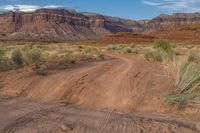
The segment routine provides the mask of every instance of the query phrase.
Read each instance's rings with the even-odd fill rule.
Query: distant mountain
[[[149,34],[152,33],[157,37],[158,33],[161,34],[161,31],[168,31],[162,34],[167,36],[170,30],[177,30],[180,28],[175,28],[184,25],[192,25],[200,23],[200,13],[177,13],[170,15],[161,14],[161,15],[151,20],[141,20],[137,21],[115,17],[107,16],[95,13],[83,12],[77,12],[69,10],[61,9],[39,9],[33,12],[8,12],[0,14],[0,40],[22,40],[45,41],[67,41],[86,40],[97,39],[109,36],[114,40],[112,35],[119,32],[132,32]],[[131,34],[129,37],[127,33],[125,34],[120,34],[120,39],[123,40],[122,38],[128,36],[128,38],[134,37],[133,40],[139,35]],[[195,31],[195,35],[199,36],[199,31]],[[184,33],[188,32],[185,29]],[[194,32],[192,30],[191,34]],[[139,36],[140,38],[143,36]]]
[[[145,29],[146,31],[151,30],[158,30],[172,27],[181,26],[179,25],[193,24],[200,23],[200,13],[173,13],[175,14],[169,15],[161,14],[160,16],[156,17],[148,22],[149,23],[145,24]]]
[[[109,35],[118,32],[132,32],[134,27],[140,27],[139,23],[135,21],[118,18],[114,17],[104,16],[99,14],[89,13],[82,13],[72,12],[67,10],[61,9],[39,9],[33,12],[22,12],[18,13],[14,12],[8,12],[0,15],[0,39],[9,40],[28,40],[51,41],[58,41],[75,40],[79,40],[94,39],[104,37],[105,35]]]

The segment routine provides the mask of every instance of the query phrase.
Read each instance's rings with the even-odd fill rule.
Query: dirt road
[[[156,115],[141,113],[134,112],[130,113],[124,112],[120,112],[115,110],[111,110],[94,109],[86,107],[80,106],[60,104],[42,104],[42,103],[26,101],[21,99],[15,100],[17,99],[9,100],[1,99],[0,107],[0,132],[3,133],[51,133],[49,132],[56,133],[68,132],[73,133],[142,133],[198,133],[194,122],[193,122],[172,116],[167,115]]]
[[[165,112],[165,108],[162,103],[162,99],[169,89],[170,85],[165,72],[162,67],[158,64],[148,62],[141,57],[137,56],[126,56],[115,53],[109,54],[109,55],[116,59],[104,61],[89,63],[79,66],[79,65],[66,69],[56,71],[45,77],[31,75],[27,72],[13,72],[0,74],[0,82],[1,90],[0,94],[2,97],[9,96],[16,96],[19,97],[9,100],[1,99],[0,108],[0,132],[64,132],[68,130],[75,133],[103,132],[108,133],[115,132],[113,133],[144,132],[156,132],[160,133],[165,132],[173,132],[180,133],[197,132],[194,121],[192,122],[178,118],[172,118],[168,116],[153,115],[152,113]],[[150,112],[151,114],[139,113],[135,112]],[[63,103],[66,105],[61,105],[58,103]]]

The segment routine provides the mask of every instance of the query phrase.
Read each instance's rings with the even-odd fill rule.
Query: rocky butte
[[[163,14],[151,20],[141,20],[137,21],[125,19],[120,18],[116,17],[105,16],[100,14],[84,12],[79,12],[62,9],[39,9],[33,12],[7,12],[0,14],[0,40],[11,40],[44,41],[68,41],[87,40],[100,38],[120,32],[140,32],[150,33],[164,29],[170,29],[170,27],[174,27],[187,24],[193,24],[200,23],[200,13],[175,13],[171,15],[167,15]]]
[[[118,32],[132,32],[134,27],[140,27],[139,23],[135,21],[118,18],[114,17],[104,16],[99,14],[91,13],[83,12],[85,13],[79,13],[72,11],[61,9],[39,9],[33,12],[7,12],[0,15],[0,39],[7,40],[31,40],[52,41],[56,41],[77,40],[94,39],[98,38]]]

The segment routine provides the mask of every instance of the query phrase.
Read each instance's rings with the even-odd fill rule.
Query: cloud
[[[29,12],[34,11],[40,8],[60,8],[63,6],[53,5],[40,6],[34,5],[29,5],[17,4],[15,5],[6,5],[0,6],[0,10],[7,11],[15,11],[16,10],[25,12]]]
[[[148,0],[143,0],[142,3],[147,5],[163,9],[173,11],[189,12],[199,12],[200,10],[200,0],[150,0],[146,1]]]
[[[147,1],[143,1],[141,2],[147,5],[154,6],[159,6],[163,4],[161,3],[153,2]]]

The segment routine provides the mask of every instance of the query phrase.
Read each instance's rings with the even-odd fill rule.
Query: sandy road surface
[[[0,108],[0,132],[3,133],[61,133],[65,132],[74,133],[199,133],[195,127],[195,123],[187,120],[170,116],[162,115],[156,115],[141,113],[135,113],[120,112],[113,110],[92,109],[87,107],[78,106],[72,105],[56,104],[44,104],[36,102],[29,102],[21,99],[17,100],[5,100],[1,99]]]
[[[163,93],[163,96],[169,87],[169,83],[165,73],[162,69],[162,67],[157,64],[152,64],[146,61],[141,57],[134,57],[124,56],[115,53],[110,55],[117,59],[105,61],[92,63],[86,65],[82,67],[73,68],[60,71],[50,75],[44,77],[36,76],[30,76],[30,74],[25,74],[20,72],[16,73],[11,73],[2,75],[0,84],[2,86],[0,94],[4,96],[11,96],[20,95],[27,98],[41,101],[54,102],[65,101],[70,103],[74,103],[80,105],[85,105],[93,107],[112,108],[116,109],[129,110],[133,109],[142,110],[157,110],[161,111],[162,108],[160,102]],[[152,103],[155,106],[152,109]]]
[[[70,132],[78,133],[99,132],[111,133],[146,132],[156,132],[160,133],[165,132],[180,132],[184,133],[197,132],[193,122],[188,121],[177,118],[168,118],[168,116],[163,117],[146,114],[134,113],[133,112],[141,111],[156,112],[163,112],[164,108],[162,104],[162,98],[170,87],[166,74],[160,65],[147,62],[141,57],[137,56],[123,56],[116,53],[109,54],[116,59],[99,62],[91,63],[82,66],[56,71],[56,72],[44,77],[31,75],[25,72],[13,72],[0,74],[0,84],[1,90],[0,94],[2,97],[9,96],[18,96],[20,97],[9,100],[1,99],[0,106],[0,132],[63,132],[70,129]],[[59,105],[60,102],[70,104],[70,106]],[[35,100],[38,102],[31,102]]]

